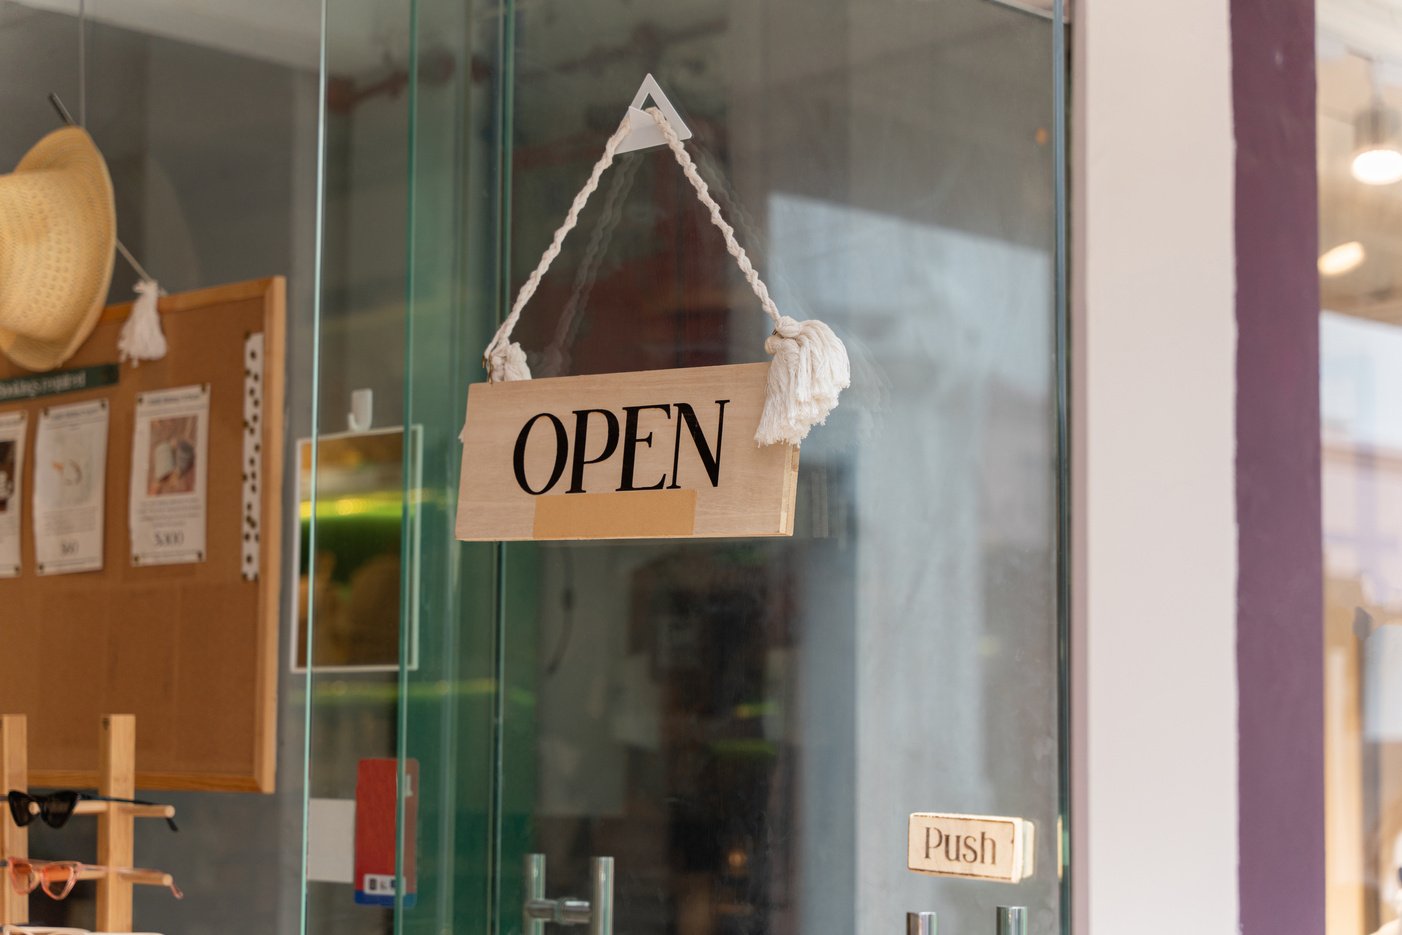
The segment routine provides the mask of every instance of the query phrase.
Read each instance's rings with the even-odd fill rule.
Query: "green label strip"
[[[21,377],[0,381],[0,403],[22,400],[28,400],[46,396],[83,391],[117,384],[119,380],[119,366],[114,363]]]

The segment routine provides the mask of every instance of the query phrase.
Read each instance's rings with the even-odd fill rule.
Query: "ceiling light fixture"
[[[1336,246],[1323,253],[1318,260],[1318,269],[1321,275],[1328,277],[1336,277],[1357,269],[1366,260],[1366,250],[1359,241],[1350,241]]]
[[[1394,184],[1402,180],[1402,145],[1399,141],[1399,132],[1402,128],[1402,119],[1397,110],[1377,102],[1357,114],[1355,121],[1354,155],[1351,166],[1352,176],[1361,183],[1378,186]]]

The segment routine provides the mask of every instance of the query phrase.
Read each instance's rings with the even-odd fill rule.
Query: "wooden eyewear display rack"
[[[134,823],[136,818],[174,818],[174,806],[81,800],[75,805],[74,816],[95,816],[98,822],[97,863],[108,871],[84,871],[78,879],[97,881],[96,929],[105,932],[132,932],[132,889],[133,885],[171,886],[171,875],[152,871],[133,872],[134,844]],[[98,794],[103,796],[129,799],[135,797],[135,717],[131,715],[104,715],[101,720]],[[4,791],[28,789],[27,724],[25,715],[0,715],[0,779]],[[18,827],[7,813],[0,825],[0,858],[28,858],[28,828]],[[22,924],[28,921],[28,897],[17,894],[8,880],[0,881],[0,922]]]

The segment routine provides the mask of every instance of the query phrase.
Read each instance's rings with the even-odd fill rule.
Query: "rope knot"
[[[766,400],[756,437],[757,444],[764,445],[782,442],[796,446],[805,438],[813,425],[822,424],[837,404],[840,391],[850,386],[850,364],[844,344],[827,325],[817,320],[797,321],[787,316],[780,316],[773,332],[765,341],[765,350],[773,356],[768,373]]]
[[[777,320],[771,336],[790,339],[797,338],[801,333],[804,323],[782,314]],[[768,341],[765,348],[772,354],[773,350],[768,348]]]
[[[531,376],[525,353],[517,342],[502,342],[489,348],[484,357],[484,364],[488,372],[490,383],[529,380]]]

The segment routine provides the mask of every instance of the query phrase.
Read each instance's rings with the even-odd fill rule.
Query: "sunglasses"
[[[130,868],[111,868],[72,861],[58,861],[54,862],[19,858],[8,858],[2,863],[8,871],[12,888],[19,895],[26,896],[40,889],[53,900],[62,900],[69,896],[78,880],[111,873],[128,878],[142,878],[146,882],[167,886],[176,899],[183,899],[183,894],[170,876],[159,871]]]
[[[99,801],[157,807],[158,803],[142,800],[112,797],[83,793],[69,790],[38,796],[11,789],[7,796],[11,816],[18,826],[25,827],[40,817],[46,825],[56,829],[62,828],[72,816],[79,801]],[[172,831],[179,830],[173,818],[167,817],[166,821]]]

